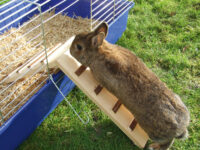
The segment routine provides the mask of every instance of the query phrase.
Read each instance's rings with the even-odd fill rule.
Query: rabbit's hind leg
[[[168,150],[170,148],[174,141],[174,139],[172,139],[165,142],[159,143],[153,143],[149,145],[148,150]]]
[[[174,141],[174,139],[172,139],[167,142],[160,144],[160,150],[168,150],[172,145]]]

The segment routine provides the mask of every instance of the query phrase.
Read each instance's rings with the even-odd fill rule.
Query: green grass
[[[11,0],[0,0],[0,5],[1,5]]]
[[[200,150],[200,2],[197,0],[136,0],[136,4],[129,14],[127,29],[117,43],[118,44],[131,50],[145,62],[149,68],[151,68],[175,93],[179,94],[189,109],[191,114],[191,122],[189,128],[190,137],[185,141],[180,141],[176,140],[171,150]],[[57,149],[78,150],[132,150],[138,150],[138,149],[107,116],[103,113],[76,87],[67,97],[76,109],[78,111],[83,110],[87,112],[90,118],[90,122],[86,125],[83,125],[74,114],[64,100],[33,133],[19,148],[19,150],[53,150]],[[81,114],[85,120],[84,114]]]

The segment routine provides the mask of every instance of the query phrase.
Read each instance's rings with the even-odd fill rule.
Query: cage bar
[[[128,9],[132,7],[133,4],[124,0],[103,0],[105,1],[97,0],[57,0],[59,1],[51,0],[25,0],[21,1],[17,0],[12,0],[0,6],[0,14],[6,16],[1,18],[0,31],[1,32],[0,41],[10,37],[25,27],[27,27],[40,17],[41,21],[14,39],[6,45],[6,47],[1,46],[0,51],[1,52],[7,48],[10,48],[19,41],[24,38],[26,38],[26,42],[13,49],[12,52],[0,58],[1,63],[2,62],[13,56],[15,57],[16,53],[22,49],[27,45],[33,46],[21,55],[16,57],[13,62],[4,67],[0,72],[0,74],[6,72],[15,66],[21,59],[28,58],[27,56],[31,56],[31,58],[16,68],[13,69],[5,78],[0,76],[0,84],[7,84],[5,81],[14,73],[18,76],[10,83],[8,83],[5,88],[1,89],[0,94],[2,94],[9,89],[15,87],[15,90],[4,96],[0,103],[0,123],[6,126],[6,130],[10,129],[8,122],[13,121],[12,119],[16,120],[18,114],[23,114],[21,111],[27,110],[23,107],[19,108],[19,111],[16,111],[21,104],[25,103],[25,107],[34,105],[33,103],[25,102],[30,98],[31,102],[36,101],[36,97],[40,99],[41,91],[45,91],[44,89],[54,86],[59,97],[59,103],[63,98],[68,105],[83,123],[87,123],[89,120],[87,113],[83,111],[84,118],[80,117],[80,112],[76,112],[69,99],[65,99],[66,93],[75,84],[70,80],[66,80],[66,76],[62,75],[54,79],[53,70],[49,74],[45,74],[49,68],[48,64],[49,58],[52,61],[58,61],[51,58],[58,49],[66,47],[58,45],[55,49],[43,46],[46,34],[42,26],[46,23],[54,18],[59,14],[72,16],[72,10],[75,10],[75,16],[89,16],[90,20],[90,26],[91,30],[97,27],[101,22],[106,21],[109,25],[110,32],[108,35],[107,40],[114,43],[121,35],[125,28],[125,22],[124,24]],[[28,83],[30,79],[41,71],[44,72],[39,74],[37,79],[33,80],[24,90],[28,89],[34,85],[39,81],[44,78],[34,89],[19,101],[16,101],[25,93],[20,92],[13,98],[16,91],[20,89],[23,85]],[[18,131],[22,131],[18,139],[13,140],[12,144],[6,146],[12,145],[19,140],[21,135],[25,135],[26,129],[21,130],[19,125],[16,125]],[[29,130],[32,126],[31,122],[34,124],[35,118],[29,122],[24,122],[26,120],[26,116],[24,115],[23,123],[26,124]],[[49,12],[55,10],[55,14],[47,18],[43,19],[42,16]],[[114,28],[122,26],[123,25],[122,29],[118,30],[117,31],[115,36],[110,36],[113,32]],[[80,6],[84,6],[83,10],[90,9],[86,14],[82,14],[83,12],[77,9]],[[17,27],[17,29],[5,35],[3,33],[13,27]],[[1,133],[1,126],[0,129],[0,145],[5,145]],[[41,31],[37,34],[30,38],[30,35],[39,29]],[[37,109],[44,107],[38,100],[37,102]],[[97,96],[100,96],[105,89],[101,89]],[[31,53],[37,49],[40,48],[35,54]],[[21,20],[28,18],[29,20],[21,22]],[[45,116],[53,109],[45,112]],[[80,76],[84,75],[87,70],[87,68]],[[5,123],[4,119],[10,117]],[[54,101],[51,96],[49,101]],[[55,108],[55,105],[48,107]],[[17,18],[15,14],[20,14]],[[120,26],[118,20],[121,20]],[[39,38],[43,39],[38,42]],[[31,7],[36,4],[38,6]],[[36,12],[37,16],[33,16]],[[17,84],[19,80],[21,84]],[[9,109],[11,105],[13,109]],[[14,102],[17,105],[13,106]],[[40,124],[38,121],[36,125]],[[119,19],[123,14],[124,16]],[[57,59],[60,56],[56,56]],[[65,82],[61,81],[65,79]],[[62,86],[58,86],[61,84],[62,82]],[[93,89],[93,94],[94,93],[94,86]],[[4,149],[4,146],[0,146]],[[37,91],[39,92],[34,95]],[[60,54],[64,52],[63,50]],[[25,76],[26,78],[22,80]],[[10,139],[14,137],[13,135]],[[46,76],[49,75],[49,78]],[[120,106],[119,113],[121,108]]]
[[[2,100],[0,100],[0,104],[1,103],[7,100],[7,98],[11,97],[21,86],[22,88],[22,85],[26,83],[26,81],[27,83],[29,79],[30,81],[30,77],[31,78],[37,73],[40,71],[41,71],[41,70],[44,66],[44,65],[40,67],[42,68],[40,68],[30,76],[18,86],[17,86],[15,90],[13,91]],[[3,112],[4,108],[4,106],[2,109]],[[17,98],[16,96],[15,99]],[[36,79],[36,81],[37,81],[37,80]]]
[[[37,7],[35,8],[30,11],[29,11],[26,13],[17,18],[6,25],[4,27],[0,28],[0,31],[4,30],[14,23],[15,22],[20,20],[18,19],[21,19],[34,11],[37,10]],[[42,6],[49,2],[50,1],[45,1],[40,5]]]
[[[6,7],[7,6],[17,0],[11,0],[8,2],[5,1],[7,0],[0,1],[3,2],[1,3],[6,2],[5,4],[1,5],[0,4],[0,8]]]
[[[17,4],[7,9],[6,10],[6,11],[1,12],[0,15],[2,15],[7,12],[8,12],[16,7],[17,7],[24,3],[22,0],[21,2],[20,2]]]

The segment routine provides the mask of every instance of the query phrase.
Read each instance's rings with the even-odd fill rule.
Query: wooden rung
[[[134,119],[130,125],[129,128],[133,131],[135,128],[137,124],[137,121]]]
[[[97,95],[100,93],[103,88],[101,85],[98,85],[95,89],[94,91],[96,94]]]
[[[83,65],[81,65],[75,72],[76,75],[79,76],[85,71],[87,67]]]
[[[115,103],[115,104],[112,110],[113,110],[114,113],[116,113],[122,104],[119,100]]]

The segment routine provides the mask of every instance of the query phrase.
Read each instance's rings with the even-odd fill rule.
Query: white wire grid
[[[132,3],[131,1],[123,0],[91,0],[91,6],[90,4],[91,9],[90,13],[91,23],[91,30],[93,30],[97,27],[103,22],[105,22],[109,25],[110,25],[122,15],[129,9],[132,7]]]
[[[35,25],[35,27],[30,29],[25,33],[17,37],[6,45],[0,45],[0,52],[6,49],[10,48],[15,44],[22,38],[26,37],[37,29],[41,29],[41,32],[18,47],[8,54],[0,58],[0,63],[6,60],[7,58],[15,56],[17,52],[28,44],[32,43],[32,47],[16,59],[1,70],[0,69],[0,73],[5,71],[17,63],[21,59],[33,51],[39,46],[43,45],[43,49],[35,55],[33,55],[33,59],[39,53],[44,52],[46,61],[47,61],[47,65],[43,65],[26,78],[21,84],[16,87],[14,91],[4,96],[3,99],[0,99],[0,104],[7,101],[8,99],[13,98],[11,100],[0,108],[0,121],[2,125],[4,123],[4,119],[8,117],[11,113],[17,109],[19,105],[32,96],[34,93],[36,91],[44,85],[48,78],[55,86],[70,107],[82,122],[85,124],[89,121],[89,118],[84,111],[85,116],[85,120],[81,118],[78,112],[74,108],[70,102],[64,95],[59,88],[57,84],[60,80],[56,82],[53,79],[52,75],[49,70],[48,63],[47,55],[48,48],[45,43],[45,35],[44,28],[43,24],[47,22],[58,15],[64,12],[72,6],[77,4],[80,0],[72,0],[71,3],[52,16],[44,20],[43,17],[44,14],[54,10],[55,8],[64,4],[67,0],[62,0],[55,5],[42,12],[41,7],[46,5],[53,0],[40,1],[38,0],[23,0],[3,11],[0,11],[0,17],[8,13],[10,14],[5,17],[0,18],[0,23],[7,22],[4,26],[0,26],[1,35],[5,30],[7,30],[14,24],[25,17],[29,15],[33,12],[37,10],[39,11],[39,15],[27,21],[21,25],[15,30],[4,36],[0,36],[0,41],[4,40],[24,27],[30,24],[36,19],[40,17],[41,21],[39,24]],[[88,0],[90,4],[90,10],[91,30],[93,30],[98,26],[105,20],[109,25],[111,24],[122,15],[125,11],[131,7],[131,2],[124,0]],[[34,88],[34,89],[22,99],[13,107],[5,114],[4,112],[11,104],[16,103],[16,100],[22,95],[24,91],[32,86],[37,83],[42,78],[42,82],[38,84]],[[40,74],[40,76],[20,93],[17,96],[13,97],[14,93],[21,88],[24,84],[29,82],[32,77],[45,68],[46,66],[46,72]],[[0,90],[0,95],[11,88],[22,78],[28,74],[31,68],[30,67],[27,71],[17,77],[14,81],[10,83],[4,88]],[[18,0],[12,0],[0,6],[0,10],[9,5],[10,5]],[[0,84],[4,84],[4,83],[9,76],[8,74],[5,78],[0,79]],[[32,6],[36,6],[24,13],[19,13],[24,10]],[[39,43],[34,41],[39,38],[43,39]],[[19,67],[22,67],[32,60],[30,59],[24,64]],[[24,5],[15,11],[11,11],[22,5]],[[15,17],[15,19],[8,21],[6,21],[13,17]],[[14,16],[18,15],[18,17]]]

